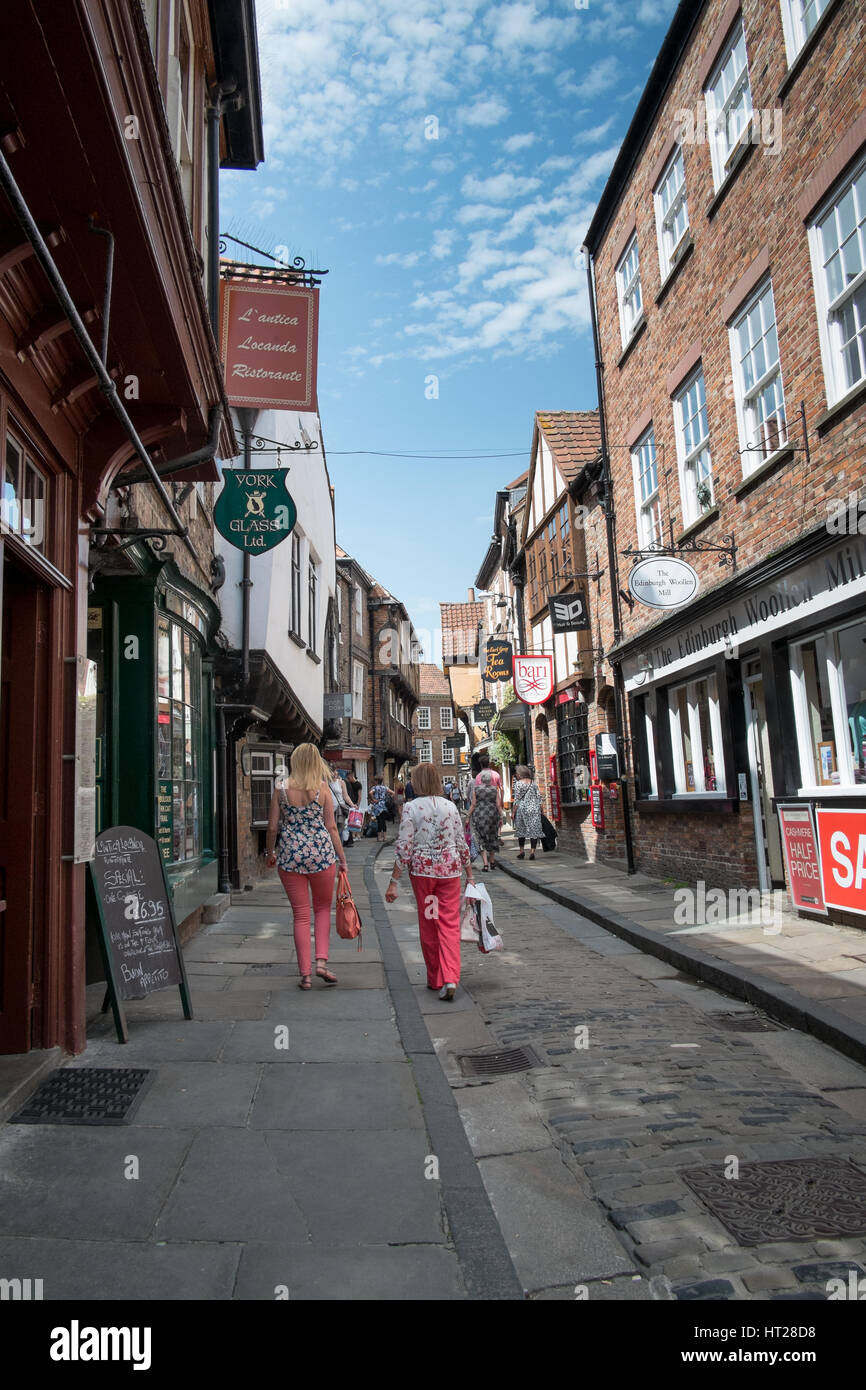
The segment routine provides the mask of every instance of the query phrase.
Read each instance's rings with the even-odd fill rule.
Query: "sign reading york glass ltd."
[[[261,469],[251,472],[226,469],[223,473],[223,488],[214,506],[214,523],[222,536],[239,550],[261,554],[286,540],[294,527],[297,517],[295,504],[287,489],[287,471],[280,469]]]
[[[692,566],[674,557],[662,557],[642,560],[634,566],[628,577],[629,592],[640,602],[655,609],[668,609],[677,607],[691,600],[697,593],[699,586],[699,576]]]
[[[318,315],[318,290],[296,286],[238,280],[221,280],[221,351],[225,366],[226,393],[233,406],[317,411],[316,379]]]

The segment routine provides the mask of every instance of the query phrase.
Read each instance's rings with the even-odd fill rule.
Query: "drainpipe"
[[[592,259],[588,246],[583,246],[582,251],[586,259],[588,291],[594,344],[601,446],[605,500],[604,507],[606,526],[611,610],[614,629],[614,645],[618,644],[622,637],[617,557],[615,544],[612,482],[607,437],[603,379],[603,364],[601,356]],[[626,746],[624,734],[624,685],[620,661],[612,662],[614,675],[614,714],[618,744],[621,751],[619,762],[619,784],[628,874],[635,873],[630,807],[627,779],[623,775]]]
[[[207,289],[211,324],[215,339],[219,343],[219,169],[220,161],[219,148],[220,120],[227,111],[239,109],[243,104],[243,97],[237,93],[237,82],[233,79],[228,79],[215,86],[211,91],[207,109],[208,185],[208,238]]]
[[[524,586],[522,581],[512,570],[516,602],[518,637],[521,654],[527,650],[526,645],[523,595]],[[524,704],[523,712],[524,726],[525,751],[527,760],[534,765],[534,750],[532,734],[531,709],[529,705]]]
[[[216,703],[217,739],[216,750],[217,754],[216,763],[218,789],[219,815],[218,819],[219,831],[218,861],[219,889],[220,893],[230,893],[232,888],[229,869],[228,800],[226,794],[227,743],[224,705]]]

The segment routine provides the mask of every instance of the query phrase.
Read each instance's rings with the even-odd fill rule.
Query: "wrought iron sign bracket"
[[[734,534],[730,533],[726,538],[727,544],[718,545],[709,543],[700,544],[694,540],[687,540],[677,547],[673,545],[644,548],[628,547],[619,553],[635,562],[667,556],[699,554],[719,554],[719,567],[731,565],[735,573],[737,568],[736,557],[738,548]]]
[[[142,540],[149,540],[154,551],[161,553],[165,550],[168,537],[185,538],[188,534],[187,528],[182,531],[168,528],[93,528],[90,532],[94,547],[103,552],[108,537],[123,537],[119,543],[111,548],[111,553],[125,549]]]

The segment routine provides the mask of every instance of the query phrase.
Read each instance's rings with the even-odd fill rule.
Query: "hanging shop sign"
[[[451,736],[443,740],[443,746],[448,749],[458,750],[463,747],[464,740],[464,736],[462,734]]]
[[[778,809],[781,837],[787,868],[792,903],[798,909],[829,914],[824,901],[821,883],[821,865],[811,806],[807,803],[796,805],[779,805]]]
[[[340,720],[347,717],[351,719],[353,698],[350,692],[333,692],[324,694],[323,717],[327,720]]]
[[[547,601],[553,634],[559,634],[574,631],[590,629],[590,618],[585,593],[552,595]]]
[[[485,665],[483,673],[483,679],[495,682],[505,682],[511,679],[513,650],[511,643],[501,639],[489,639],[486,644],[485,655]]]
[[[231,405],[245,408],[317,411],[317,384],[318,289],[241,280],[221,280],[221,353],[225,366],[226,394]]]
[[[476,723],[482,723],[487,722],[495,717],[497,710],[493,702],[488,699],[484,699],[477,703],[473,707],[473,718]]]
[[[223,488],[214,506],[214,523],[218,531],[230,544],[243,551],[261,554],[275,547],[289,536],[297,519],[296,506],[287,488],[288,472],[282,469],[259,469],[254,472],[226,469],[223,473]]]
[[[669,609],[678,607],[694,598],[699,588],[699,577],[695,569],[687,563],[674,557],[665,557],[644,559],[634,566],[628,577],[628,585],[630,594],[644,605],[657,609]]]
[[[866,916],[866,810],[818,807],[815,812],[823,898],[825,905]]]
[[[615,782],[619,777],[619,772],[616,733],[604,732],[595,736],[595,745],[597,772],[598,779],[602,782]]]
[[[590,786],[590,796],[591,818],[594,828],[599,829],[604,829],[605,825],[603,795],[603,788],[601,784],[594,784]]]
[[[532,705],[543,704],[552,697],[554,680],[552,656],[538,656],[516,655],[513,659],[514,690],[516,695],[522,702]]]

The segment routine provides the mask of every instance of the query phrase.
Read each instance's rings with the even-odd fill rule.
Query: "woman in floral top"
[[[440,999],[453,1000],[460,977],[460,870],[465,869],[468,882],[474,882],[469,852],[460,815],[455,806],[441,795],[439,778],[434,765],[420,765],[411,775],[417,798],[405,804],[395,849],[395,862],[386,896],[388,903],[395,901],[402,867],[407,867],[417,903],[421,946],[427,970],[427,988],[439,991]]]
[[[313,744],[300,744],[292,754],[290,775],[285,786],[274,791],[270,808],[266,840],[268,868],[278,866],[280,877],[292,907],[294,939],[300,974],[299,988],[311,990],[310,891],[315,917],[316,975],[327,985],[337,985],[337,978],[327,969],[332,906],[337,859],[345,872],[347,864],[335,820],[332,798],[321,756]]]
[[[377,838],[380,842],[386,839],[386,832],[389,789],[384,785],[382,776],[376,776],[369,797],[371,812],[377,822],[378,833]]]

